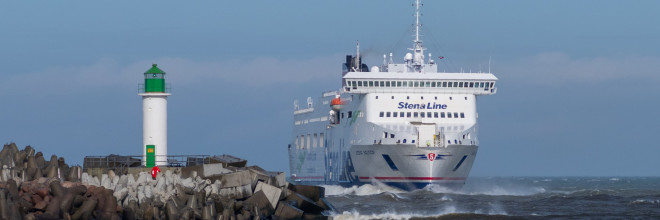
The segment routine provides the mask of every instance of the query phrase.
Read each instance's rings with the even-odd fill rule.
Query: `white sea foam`
[[[508,215],[502,208],[500,204],[491,204],[490,210],[483,210],[479,209],[475,210],[467,210],[459,208],[453,205],[448,205],[443,207],[436,212],[429,213],[413,212],[400,212],[388,211],[381,213],[363,214],[356,210],[349,211],[345,211],[340,214],[336,214],[332,215],[333,219],[341,220],[348,219],[356,219],[360,220],[367,219],[410,219],[414,217],[420,217],[429,218],[440,217],[445,215],[454,214],[473,214],[496,215]]]
[[[359,186],[345,187],[334,185],[323,185],[325,188],[325,194],[333,196],[344,195],[356,195],[360,196],[375,195],[383,193],[399,193],[406,192],[402,190],[382,184],[374,183],[376,184],[366,184]]]
[[[660,204],[660,200],[651,200],[641,199],[637,199],[637,200],[630,202],[633,204]]]
[[[530,186],[511,184],[476,184],[474,185],[467,185],[462,188],[458,189],[453,189],[438,185],[431,185],[427,186],[424,190],[428,190],[435,193],[465,194],[466,195],[481,195],[504,196],[527,196],[547,192],[543,187]]]

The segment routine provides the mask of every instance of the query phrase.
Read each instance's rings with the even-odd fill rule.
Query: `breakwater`
[[[231,165],[218,163],[174,168],[162,168],[155,178],[145,168],[136,168],[117,175],[114,170],[97,170],[92,174],[83,172],[80,166],[68,166],[62,158],[53,155],[46,161],[43,154],[28,146],[21,150],[13,143],[5,144],[0,154],[0,162],[2,169],[0,176],[0,219],[204,219],[328,219],[327,214],[335,210],[325,198],[325,188],[316,186],[295,185],[286,181],[284,172],[269,172],[257,166]]]

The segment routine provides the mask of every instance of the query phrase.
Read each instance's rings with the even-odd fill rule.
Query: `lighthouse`
[[[144,86],[138,95],[142,97],[143,103],[143,144],[142,142],[143,155],[142,164],[147,167],[160,166],[165,166],[168,164],[167,159],[167,97],[172,95],[166,91],[165,76],[165,72],[158,68],[157,64],[153,64],[151,68],[144,73]]]

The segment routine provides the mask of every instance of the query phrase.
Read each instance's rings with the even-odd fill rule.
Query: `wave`
[[[441,217],[445,217],[465,219],[471,219],[478,218],[476,219],[491,218],[499,216],[504,217],[508,215],[499,204],[491,204],[490,210],[464,210],[453,205],[445,206],[440,210],[431,213],[417,212],[400,212],[388,211],[381,213],[363,214],[356,210],[349,211],[345,211],[341,214],[337,213],[333,214],[332,218],[337,220],[352,219],[413,219],[436,219]]]
[[[528,196],[547,192],[546,191],[545,188],[541,187],[521,185],[515,184],[477,184],[473,185],[467,185],[462,188],[458,189],[448,188],[443,186],[437,185],[430,185],[422,190],[430,191],[434,193],[463,194],[466,195],[478,195],[501,196]]]
[[[400,189],[382,184],[365,184],[360,186],[344,187],[336,185],[322,185],[325,189],[325,194],[330,196],[353,195],[362,196],[375,195],[385,193],[400,193],[407,192]]]

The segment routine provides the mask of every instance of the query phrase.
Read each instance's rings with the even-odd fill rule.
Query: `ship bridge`
[[[414,73],[378,72],[349,72],[344,75],[342,85],[345,86],[341,89],[346,93],[363,94],[370,93],[441,93],[450,94],[455,93],[481,95],[491,95],[496,93],[497,89],[495,85],[497,78],[491,73]]]

